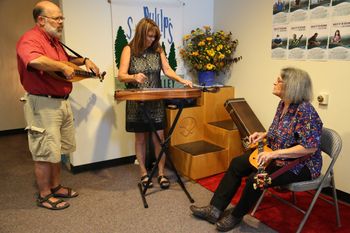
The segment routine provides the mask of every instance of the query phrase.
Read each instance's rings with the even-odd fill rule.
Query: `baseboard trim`
[[[342,191],[340,190],[336,190],[338,200],[339,200],[348,204],[350,204],[350,194]],[[322,193],[326,195],[331,197],[333,196],[332,191],[333,193],[332,188],[327,187],[322,190]]]
[[[134,163],[136,156],[134,155],[130,156],[115,159],[104,161],[87,164],[76,166],[71,165],[70,167],[70,171],[74,174],[76,174],[82,172],[93,170],[96,170],[110,167]]]
[[[17,129],[5,130],[0,131],[0,136],[5,136],[19,134],[24,134],[27,132],[23,129],[25,128],[21,128]]]

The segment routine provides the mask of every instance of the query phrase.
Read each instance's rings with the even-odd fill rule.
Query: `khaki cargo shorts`
[[[72,110],[68,100],[51,98],[27,94],[21,99],[24,103],[24,113],[27,125],[25,129],[28,131],[28,142],[30,151],[34,161],[41,161],[55,163],[61,162],[61,154],[67,154],[75,151],[76,146],[75,137],[75,133]]]

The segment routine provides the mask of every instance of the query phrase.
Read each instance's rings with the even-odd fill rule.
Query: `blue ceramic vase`
[[[215,72],[213,71],[198,71],[198,79],[199,85],[207,86],[211,86],[215,84]]]

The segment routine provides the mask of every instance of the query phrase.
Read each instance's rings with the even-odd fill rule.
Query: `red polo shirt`
[[[69,94],[72,90],[72,83],[61,80],[55,79],[45,72],[32,68],[28,66],[29,62],[41,56],[46,56],[54,60],[61,61],[68,61],[68,56],[60,44],[58,39],[50,37],[46,32],[36,25],[35,27],[25,33],[19,40],[16,47],[17,53],[18,70],[20,76],[20,80],[24,88],[28,93],[33,94],[49,95],[64,96]]]

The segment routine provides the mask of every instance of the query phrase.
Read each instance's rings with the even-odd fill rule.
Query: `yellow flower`
[[[211,29],[211,27],[209,26],[203,26],[203,27],[206,31],[210,31]]]
[[[205,44],[205,42],[204,41],[200,41],[198,44],[198,46],[204,46]]]
[[[207,37],[206,40],[211,41],[212,41],[212,37]]]
[[[221,51],[219,50],[223,49],[223,45],[221,44],[220,43],[217,47],[217,51]]]
[[[221,60],[225,58],[225,55],[221,53],[220,52],[218,58],[221,59]]]
[[[215,51],[212,49],[208,50],[207,49],[207,54],[212,57],[215,55]]]
[[[210,71],[211,69],[212,71],[215,66],[214,65],[209,63],[209,64],[206,65],[206,69]]]
[[[187,40],[191,38],[191,36],[192,35],[188,34],[184,36],[183,40]]]

